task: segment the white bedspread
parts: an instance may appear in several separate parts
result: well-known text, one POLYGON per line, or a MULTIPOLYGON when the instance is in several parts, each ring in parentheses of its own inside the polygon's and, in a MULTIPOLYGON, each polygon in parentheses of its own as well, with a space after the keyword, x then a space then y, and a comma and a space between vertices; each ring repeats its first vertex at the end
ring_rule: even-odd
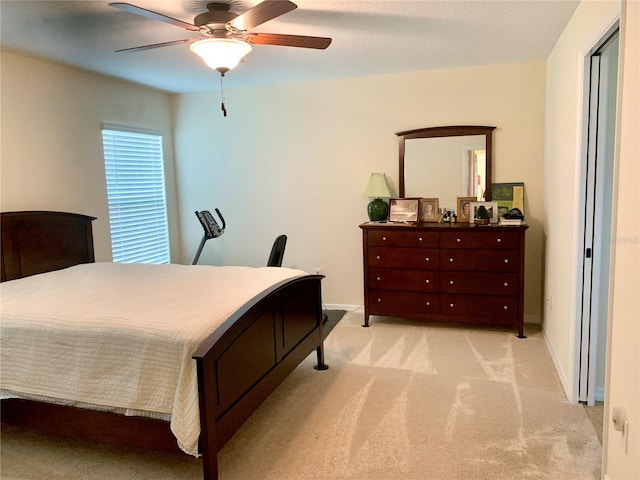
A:
POLYGON ((131 413, 138 411, 170 415, 172 431, 185 452, 196 456, 200 429, 195 361, 191 358, 200 342, 242 305, 269 286, 288 278, 305 275, 304 271, 282 268, 230 267, 97 263, 77 266, 0 284, 1 344, 1 367, 0 386, 4 398, 15 396, 34 396, 60 399, 63 403, 90 404, 112 407, 131 413))

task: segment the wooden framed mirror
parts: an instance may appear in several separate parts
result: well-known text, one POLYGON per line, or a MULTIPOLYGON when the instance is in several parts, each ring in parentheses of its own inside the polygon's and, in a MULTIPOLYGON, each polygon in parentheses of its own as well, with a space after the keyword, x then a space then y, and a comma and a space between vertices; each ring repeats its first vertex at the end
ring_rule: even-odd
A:
POLYGON ((410 130, 395 133, 399 139, 399 197, 435 197, 440 199, 440 206, 447 208, 456 208, 456 197, 475 197, 479 200, 491 200, 492 166, 492 134, 495 126, 441 126, 410 130))

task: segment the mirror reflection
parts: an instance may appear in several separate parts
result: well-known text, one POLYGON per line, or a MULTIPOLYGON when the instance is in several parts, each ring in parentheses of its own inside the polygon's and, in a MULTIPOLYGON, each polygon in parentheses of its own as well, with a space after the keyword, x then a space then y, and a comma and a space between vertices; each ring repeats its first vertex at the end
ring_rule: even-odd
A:
POLYGON ((406 142, 405 151, 405 197, 422 197, 426 196, 439 198, 441 206, 455 209, 455 200, 457 196, 484 198, 486 183, 486 151, 484 134, 474 136, 446 137, 424 139, 416 139, 406 142))
POLYGON ((474 197, 479 200, 490 200, 491 188, 491 137, 494 127, 462 126, 458 127, 435 127, 396 133, 400 141, 400 169, 399 188, 401 197, 437 197, 441 208, 456 209, 456 197, 474 197))

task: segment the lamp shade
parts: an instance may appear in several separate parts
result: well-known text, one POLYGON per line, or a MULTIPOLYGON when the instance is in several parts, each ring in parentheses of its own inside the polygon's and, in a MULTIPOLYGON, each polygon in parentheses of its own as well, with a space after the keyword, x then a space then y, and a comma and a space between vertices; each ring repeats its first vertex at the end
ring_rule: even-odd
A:
POLYGON ((368 214, 370 221, 382 221, 386 220, 388 212, 388 204, 381 198, 388 198, 392 196, 392 194, 388 184, 384 173, 372 173, 370 177, 369 182, 364 193, 364 196, 374 199, 368 204, 368 214))
POLYGON ((369 182, 363 195, 370 198, 390 198, 392 194, 387 182, 386 177, 384 173, 372 173, 370 177, 369 182))
POLYGON ((190 47, 191 51, 200 56, 210 68, 217 70, 223 73, 236 67, 240 62, 252 49, 248 43, 234 39, 228 38, 209 38, 193 43, 190 47))

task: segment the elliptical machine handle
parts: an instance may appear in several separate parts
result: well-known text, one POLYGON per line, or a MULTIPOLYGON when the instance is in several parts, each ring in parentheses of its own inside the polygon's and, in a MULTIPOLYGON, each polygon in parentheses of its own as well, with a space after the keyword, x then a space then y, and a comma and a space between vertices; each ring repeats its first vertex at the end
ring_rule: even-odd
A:
POLYGON ((226 225, 225 219, 224 218, 218 208, 215 208, 215 211, 220 219, 222 223, 222 227, 221 228, 222 232, 224 232, 226 225))

